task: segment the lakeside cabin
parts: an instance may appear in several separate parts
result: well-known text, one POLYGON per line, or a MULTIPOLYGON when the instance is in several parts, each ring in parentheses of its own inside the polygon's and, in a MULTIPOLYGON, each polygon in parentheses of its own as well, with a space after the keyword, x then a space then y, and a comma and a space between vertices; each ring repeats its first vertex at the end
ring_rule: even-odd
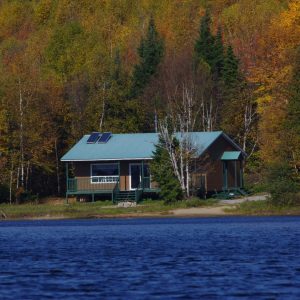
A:
MULTIPOLYGON (((66 201, 68 201, 68 196, 73 195, 80 199, 91 198, 93 202, 95 195, 109 194, 114 202, 123 201, 138 201, 144 195, 158 194, 159 190, 158 184, 152 179, 149 165, 151 161, 155 147, 159 139, 159 133, 113 134, 108 132, 102 133, 95 132, 83 136, 60 160, 66 163, 66 201)), ((233 190, 239 190, 243 188, 243 165, 246 154, 235 142, 222 131, 213 132, 195 132, 189 133, 189 139, 195 150, 191 173, 191 189, 195 195, 200 195, 204 197, 208 194, 233 190)))

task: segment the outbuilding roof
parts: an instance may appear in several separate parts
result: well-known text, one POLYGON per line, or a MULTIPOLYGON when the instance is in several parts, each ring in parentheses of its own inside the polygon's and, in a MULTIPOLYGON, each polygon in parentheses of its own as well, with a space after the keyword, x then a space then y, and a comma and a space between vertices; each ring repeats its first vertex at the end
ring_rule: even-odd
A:
POLYGON ((242 152, 240 151, 225 151, 222 156, 221 159, 222 160, 239 160, 241 156, 242 152))
MULTIPOLYGON (((91 135, 84 135, 61 159, 61 161, 89 161, 112 160, 124 160, 147 159, 151 159, 159 137, 158 133, 135 133, 133 134, 112 134, 107 143, 97 143, 91 144, 86 142, 91 135)), ((195 132, 189 133, 191 142, 198 156, 199 156, 220 136, 225 134, 221 131, 215 131, 213 132, 195 132)), ((179 133, 175 135, 180 139, 180 135, 179 133)))

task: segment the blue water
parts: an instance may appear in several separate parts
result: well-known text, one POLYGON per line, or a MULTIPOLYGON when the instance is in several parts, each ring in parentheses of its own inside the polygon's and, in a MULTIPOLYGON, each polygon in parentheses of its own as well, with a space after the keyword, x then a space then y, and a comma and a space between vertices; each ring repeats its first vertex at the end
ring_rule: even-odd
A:
POLYGON ((300 217, 228 217, 224 218, 142 219, 38 221, 30 221, 0 222, 0 299, 146 299, 300 299, 300 217))

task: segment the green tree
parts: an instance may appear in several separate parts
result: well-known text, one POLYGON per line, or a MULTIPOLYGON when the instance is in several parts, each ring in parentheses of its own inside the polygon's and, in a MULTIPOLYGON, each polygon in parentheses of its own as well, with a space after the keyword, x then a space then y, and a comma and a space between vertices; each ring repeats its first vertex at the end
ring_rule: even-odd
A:
POLYGON ((240 71, 239 60, 235 55, 230 44, 227 48, 224 63, 222 74, 223 89, 222 90, 222 104, 220 120, 220 124, 222 129, 237 139, 238 143, 242 146, 245 151, 249 150, 251 153, 256 138, 252 131, 255 130, 257 121, 256 114, 256 104, 252 94, 252 90, 242 72, 240 71))
POLYGON ((282 162, 280 163, 274 163, 268 166, 267 183, 267 188, 271 195, 271 203, 278 206, 296 204, 300 204, 300 196, 299 191, 300 189, 299 178, 295 177, 294 169, 286 162, 282 162))
POLYGON ((237 132, 233 127, 238 127, 242 125, 235 122, 232 122, 232 116, 236 117, 238 112, 241 112, 243 105, 241 100, 240 102, 242 82, 241 77, 239 73, 239 62, 235 55, 231 46, 229 45, 226 51, 222 73, 222 107, 221 109, 222 113, 220 117, 221 121, 221 128, 232 134, 237 132))
POLYGON ((214 74, 215 74, 218 79, 220 79, 222 76, 224 65, 225 61, 224 63, 225 56, 224 58, 224 47, 222 37, 222 32, 220 27, 219 26, 217 33, 217 34, 214 40, 214 48, 213 52, 214 52, 212 65, 214 74))
POLYGON ((211 19, 209 11, 207 10, 205 15, 204 16, 201 20, 199 31, 199 36, 195 44, 196 64, 197 64, 201 61, 205 62, 210 66, 211 70, 213 69, 215 57, 214 49, 215 43, 215 38, 212 34, 210 28, 211 23, 211 19))
POLYGON ((206 63, 210 66, 210 71, 215 80, 220 80, 222 75, 222 71, 224 66, 224 47, 222 37, 222 31, 220 26, 215 37, 212 33, 210 29, 211 23, 211 19, 209 11, 205 11, 207 12, 201 20, 198 39, 196 41, 195 46, 196 64, 198 65, 201 61, 206 63))
POLYGON ((224 61, 224 63, 222 75, 226 92, 226 97, 230 97, 229 93, 233 93, 236 92, 237 87, 239 87, 241 78, 239 71, 239 62, 233 51, 232 47, 229 45, 227 49, 224 61))
POLYGON ((173 171, 169 155, 167 151, 164 146, 164 142, 162 138, 160 138, 159 143, 155 146, 155 150, 153 154, 153 160, 150 166, 152 175, 154 180, 159 184, 160 188, 160 195, 163 200, 167 203, 171 203, 176 201, 182 198, 182 190, 179 182, 173 171))
POLYGON ((151 17, 149 23, 146 35, 146 37, 141 39, 140 45, 138 49, 139 59, 139 64, 135 65, 133 73, 132 82, 131 97, 133 98, 140 95, 143 91, 152 76, 155 75, 158 69, 158 66, 162 59, 164 52, 164 44, 163 40, 160 36, 156 29, 155 23, 153 17, 151 17))

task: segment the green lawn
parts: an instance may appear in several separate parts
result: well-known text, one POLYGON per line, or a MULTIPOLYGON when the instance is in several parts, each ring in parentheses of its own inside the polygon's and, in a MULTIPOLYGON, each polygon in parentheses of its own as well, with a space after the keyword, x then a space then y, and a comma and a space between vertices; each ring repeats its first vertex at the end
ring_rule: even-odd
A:
POLYGON ((240 204, 235 207, 237 208, 231 208, 224 210, 231 213, 232 213, 236 215, 262 215, 260 216, 267 215, 300 215, 300 207, 299 205, 289 206, 276 206, 271 204, 270 201, 254 201, 250 202, 245 202, 240 204))
POLYGON ((4 213, 8 219, 44 218, 86 218, 116 216, 128 215, 143 216, 144 214, 165 215, 172 209, 215 205, 217 200, 206 200, 192 199, 185 201, 180 201, 173 204, 165 205, 163 201, 153 200, 146 200, 140 203, 135 207, 124 208, 113 205, 111 201, 100 201, 84 203, 58 204, 35 204, 35 203, 15 205, 3 204, 0 205, 0 215, 4 213))

